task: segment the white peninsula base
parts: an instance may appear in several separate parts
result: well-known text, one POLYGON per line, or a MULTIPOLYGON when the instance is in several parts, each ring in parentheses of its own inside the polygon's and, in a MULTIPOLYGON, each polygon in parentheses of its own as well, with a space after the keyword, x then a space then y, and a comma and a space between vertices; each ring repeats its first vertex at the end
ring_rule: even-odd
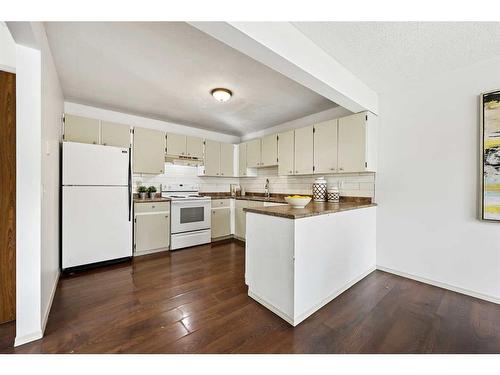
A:
POLYGON ((298 324, 373 271, 376 267, 376 206, 296 219, 292 219, 251 212, 247 212, 246 223, 246 248, 245 281, 249 288, 248 295, 295 327, 298 324))

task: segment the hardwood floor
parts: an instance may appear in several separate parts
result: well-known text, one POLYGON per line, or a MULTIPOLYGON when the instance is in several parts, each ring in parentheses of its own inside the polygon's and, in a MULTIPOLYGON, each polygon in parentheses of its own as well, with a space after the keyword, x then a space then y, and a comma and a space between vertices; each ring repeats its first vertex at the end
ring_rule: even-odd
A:
POLYGON ((46 330, 45 337, 41 340, 16 348, 7 343, 13 336, 13 324, 0 326, 0 352, 13 353, 500 353, 500 306, 379 271, 375 271, 298 326, 294 328, 248 297, 244 279, 244 245, 240 242, 229 241, 169 253, 144 256, 124 264, 110 266, 65 277, 60 280, 46 330))

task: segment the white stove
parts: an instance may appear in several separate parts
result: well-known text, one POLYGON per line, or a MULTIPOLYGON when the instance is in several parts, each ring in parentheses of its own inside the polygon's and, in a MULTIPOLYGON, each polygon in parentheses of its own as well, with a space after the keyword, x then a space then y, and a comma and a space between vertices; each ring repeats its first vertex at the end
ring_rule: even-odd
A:
POLYGON ((183 248, 208 243, 211 241, 211 197, 198 195, 198 185, 175 184, 173 185, 167 185, 162 191, 162 197, 167 197, 171 199, 171 250, 183 248))

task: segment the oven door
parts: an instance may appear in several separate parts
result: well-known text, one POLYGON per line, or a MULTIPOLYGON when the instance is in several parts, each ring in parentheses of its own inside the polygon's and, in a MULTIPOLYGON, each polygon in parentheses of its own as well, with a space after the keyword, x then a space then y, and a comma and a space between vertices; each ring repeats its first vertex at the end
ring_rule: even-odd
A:
POLYGON ((195 200, 191 201, 171 201, 171 233, 179 233, 200 230, 211 228, 211 214, 210 216, 211 205, 211 201, 198 201, 195 200))

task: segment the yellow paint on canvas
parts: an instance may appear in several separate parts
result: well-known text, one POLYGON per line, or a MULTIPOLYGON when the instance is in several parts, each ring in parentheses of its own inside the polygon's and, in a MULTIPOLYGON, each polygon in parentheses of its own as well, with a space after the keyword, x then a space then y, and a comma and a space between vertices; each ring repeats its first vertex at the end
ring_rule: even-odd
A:
POLYGON ((489 205, 484 207, 484 212, 494 214, 500 214, 500 205, 489 205))
POLYGON ((484 148, 487 149, 493 148, 496 147, 500 147, 500 138, 495 138, 493 139, 486 139, 484 142, 484 148))
POLYGON ((496 183, 494 184, 485 184, 484 186, 484 190, 490 192, 500 192, 500 183, 496 183))
POLYGON ((486 102, 485 108, 491 110, 495 109, 500 108, 500 102, 498 101, 491 101, 487 103, 486 102))

